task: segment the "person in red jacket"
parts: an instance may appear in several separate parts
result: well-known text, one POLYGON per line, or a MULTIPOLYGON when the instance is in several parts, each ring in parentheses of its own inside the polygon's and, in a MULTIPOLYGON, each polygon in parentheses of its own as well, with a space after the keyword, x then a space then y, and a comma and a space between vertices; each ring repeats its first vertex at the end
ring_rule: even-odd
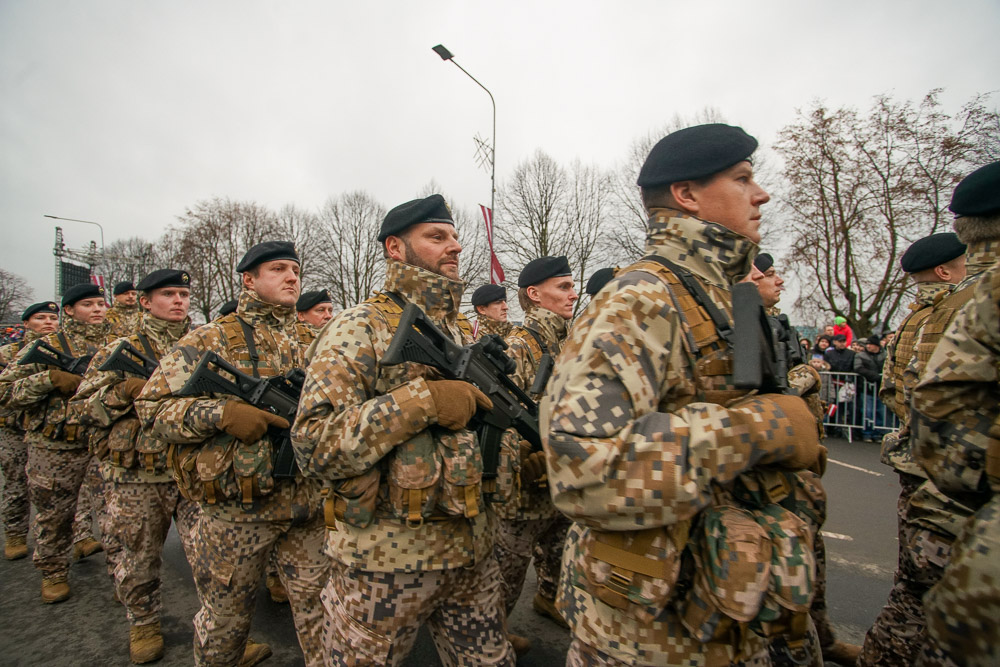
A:
POLYGON ((847 323, 846 318, 840 316, 836 316, 834 322, 834 334, 842 334, 846 336, 846 341, 847 347, 850 347, 852 343, 854 334, 851 328, 847 323))

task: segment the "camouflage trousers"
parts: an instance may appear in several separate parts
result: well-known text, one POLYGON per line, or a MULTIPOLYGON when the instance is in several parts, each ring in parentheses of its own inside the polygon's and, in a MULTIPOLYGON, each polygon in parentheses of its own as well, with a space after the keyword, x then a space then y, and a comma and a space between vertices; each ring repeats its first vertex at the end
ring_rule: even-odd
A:
MULTIPOLYGON (((566 667, 638 667, 641 663, 624 662, 598 649, 587 644, 574 636, 572 640, 567 654, 566 667)), ((714 660, 706 655, 702 655, 695 659, 679 664, 703 667, 769 667, 771 663, 766 648, 752 656, 735 662, 724 659, 722 661, 714 660)))
POLYGON ((31 501, 35 509, 35 523, 34 528, 35 546, 33 557, 35 566, 47 577, 67 573, 69 566, 70 552, 79 530, 79 526, 74 527, 74 515, 81 486, 92 458, 86 449, 50 449, 32 443, 28 450, 27 474, 31 501))
POLYGON ((563 547, 570 522, 563 514, 545 518, 523 520, 503 519, 498 520, 497 539, 494 549, 503 581, 503 596, 507 615, 512 613, 523 587, 529 563, 533 556, 538 580, 538 593, 550 600, 554 600, 557 594, 563 547))
POLYGON ((191 535, 200 514, 199 504, 182 498, 175 482, 127 483, 108 480, 106 484, 107 516, 106 524, 119 549, 113 574, 119 598, 124 606, 131 625, 145 625, 158 621, 161 607, 160 570, 163 546, 173 519, 176 523, 178 534, 188 560, 192 561, 191 535))
POLYGON ((247 641, 256 603, 256 596, 272 547, 276 552, 279 576, 287 591, 300 646, 308 666, 322 665, 323 611, 320 597, 329 575, 329 558, 324 555, 325 527, 322 515, 318 514, 304 523, 288 521, 233 522, 202 512, 193 532, 193 557, 191 564, 201 607, 194 619, 194 652, 196 665, 238 665, 247 641))
POLYGON ((807 636, 806 645, 797 651, 789 650, 787 638, 779 637, 768 641, 768 649, 772 666, 777 667, 792 667, 803 664, 802 660, 821 660, 818 664, 822 664, 822 649, 833 645, 836 640, 828 615, 825 595, 826 583, 826 556, 825 543, 821 532, 817 532, 814 541, 814 552, 816 563, 816 575, 814 581, 814 592, 809 614, 816 632, 814 642, 807 636))
POLYGON ((96 513, 99 527, 103 535, 105 528, 102 524, 105 514, 104 491, 103 479, 100 472, 100 462, 93 457, 89 463, 78 493, 73 525, 73 543, 78 542, 84 539, 94 537, 93 528, 93 518, 96 513))
POLYGON ((4 479, 3 492, 0 503, 5 534, 9 536, 26 536, 29 528, 29 504, 28 483, 25 469, 28 457, 28 447, 20 433, 5 427, 0 427, 0 466, 4 479))
POLYGON ((992 500, 979 510, 965 525, 955 542, 951 560, 945 568, 941 578, 924 599, 927 630, 927 637, 917 664, 921 666, 956 665, 979 667, 994 666, 1000 664, 1000 562, 1000 496, 994 496, 992 500))
POLYGON ((472 567, 410 573, 374 572, 360 571, 335 562, 331 578, 323 594, 325 617, 326 666, 399 665, 407 658, 421 624, 427 622, 441 662, 445 665, 515 665, 515 655, 505 633, 500 576, 496 560, 488 557, 472 567))
POLYGON ((908 667, 914 663, 926 638, 926 625, 923 600, 926 593, 939 580, 950 557, 951 541, 949 537, 928 530, 912 521, 908 515, 909 499, 924 480, 918 477, 902 473, 899 475, 902 489, 897 507, 899 546, 898 566, 887 602, 866 635, 857 665, 861 667, 908 667))

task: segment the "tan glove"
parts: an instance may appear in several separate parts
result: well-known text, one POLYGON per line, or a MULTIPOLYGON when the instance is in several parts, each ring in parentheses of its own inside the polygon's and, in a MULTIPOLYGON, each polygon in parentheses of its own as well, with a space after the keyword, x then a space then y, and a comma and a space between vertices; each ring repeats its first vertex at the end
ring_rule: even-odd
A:
POLYGON ((820 445, 819 450, 819 454, 814 465, 810 466, 809 470, 822 477, 825 473, 828 457, 828 450, 825 446, 820 445))
POLYGON ((535 451, 522 458, 521 469, 521 478, 522 486, 527 486, 540 479, 546 475, 545 456, 544 452, 535 451))
POLYGON ((437 423, 451 430, 458 430, 465 427, 478 409, 489 410, 493 407, 492 401, 481 391, 470 383, 456 380, 438 380, 426 382, 430 391, 437 411, 437 423))
POLYGON ((49 370, 50 380, 57 392, 65 396, 70 396, 74 394, 83 380, 82 376, 60 370, 49 370))
POLYGON ((220 429, 232 435, 239 440, 249 443, 260 439, 271 425, 280 429, 290 427, 289 422, 283 418, 238 400, 227 400, 219 425, 220 429))
POLYGON ((784 413, 785 417, 791 424, 793 436, 789 438, 777 438, 773 440, 767 440, 757 445, 757 449, 765 452, 760 464, 770 464, 783 469, 800 470, 809 468, 815 464, 820 454, 819 436, 815 417, 804 400, 796 396, 775 394, 765 394, 758 398, 772 402, 784 413))
POLYGON ((141 378, 133 378, 129 377, 117 385, 116 390, 120 397, 126 400, 134 401, 142 391, 147 381, 141 378))

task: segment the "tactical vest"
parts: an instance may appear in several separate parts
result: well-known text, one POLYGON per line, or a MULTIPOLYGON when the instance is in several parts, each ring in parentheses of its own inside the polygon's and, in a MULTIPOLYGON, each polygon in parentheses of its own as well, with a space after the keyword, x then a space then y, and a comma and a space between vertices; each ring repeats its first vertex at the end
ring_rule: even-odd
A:
MULTIPOLYGON (((5 411, 5 413, 0 415, 0 428, 5 427, 21 429, 18 419, 20 413, 16 411, 5 411)), ((18 353, 26 347, 27 341, 23 339, 10 344, 14 351, 11 357, 10 363, 14 363, 14 359, 18 353)))
POLYGON ((931 313, 925 318, 920 334, 919 342, 916 347, 915 355, 918 366, 918 371, 921 375, 938 343, 957 313, 973 296, 975 283, 973 283, 958 291, 948 294, 943 294, 935 299, 931 313))
POLYGON ((899 327, 894 350, 894 363, 892 369, 892 374, 895 391, 895 401, 897 409, 904 414, 896 414, 903 422, 908 420, 908 407, 906 403, 905 389, 903 381, 905 371, 914 355, 917 342, 917 336, 926 320, 934 312, 930 304, 925 304, 916 309, 907 316, 899 327))
MULTIPOLYGON (((65 423, 67 398, 61 398, 64 407, 62 420, 56 423, 49 422, 48 403, 52 397, 51 393, 46 399, 45 415, 44 422, 39 431, 45 438, 55 441, 64 441, 68 443, 76 442, 82 431, 78 425, 65 423)), ((68 339, 62 330, 56 332, 56 341, 53 347, 72 357, 80 356, 75 353, 68 339)))

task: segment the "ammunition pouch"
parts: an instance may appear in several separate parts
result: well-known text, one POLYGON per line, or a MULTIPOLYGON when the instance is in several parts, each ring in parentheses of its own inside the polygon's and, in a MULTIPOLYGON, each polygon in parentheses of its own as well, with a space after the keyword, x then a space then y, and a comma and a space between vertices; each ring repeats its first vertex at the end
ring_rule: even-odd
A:
POLYGON ((251 509, 256 498, 269 495, 274 489, 272 447, 269 439, 265 437, 251 443, 245 443, 223 433, 203 444, 195 445, 169 445, 167 451, 169 466, 182 495, 189 500, 213 504, 228 500, 239 502, 244 509, 251 509))
POLYGON ((81 432, 80 426, 73 424, 65 424, 65 422, 61 422, 56 424, 45 423, 40 430, 41 435, 50 440, 71 443, 76 442, 81 432))
POLYGON ((376 466, 359 476, 335 482, 332 489, 324 489, 324 517, 328 529, 336 530, 336 520, 358 528, 367 528, 375 519, 381 475, 380 468, 376 466))

